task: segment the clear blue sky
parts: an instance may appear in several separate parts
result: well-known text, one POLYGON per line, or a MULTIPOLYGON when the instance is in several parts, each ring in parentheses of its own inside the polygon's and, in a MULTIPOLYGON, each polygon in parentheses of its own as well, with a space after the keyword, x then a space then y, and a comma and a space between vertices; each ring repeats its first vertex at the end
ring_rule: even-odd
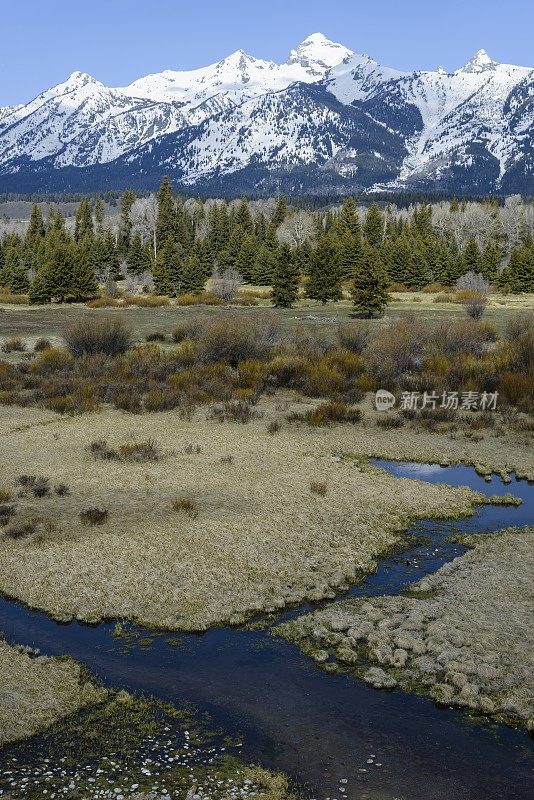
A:
POLYGON ((0 106, 28 101, 42 90, 65 79, 74 70, 86 71, 108 85, 123 86, 142 75, 166 69, 188 69, 209 64, 240 48, 255 56, 282 61, 290 49, 312 32, 319 31, 358 52, 368 53, 383 64, 403 69, 432 69, 441 64, 449 70, 458 68, 483 46, 495 60, 534 67, 534 4, 533 0, 340 0, 187 0, 88 0, 81 2, 74 0, 14 0, 0 3, 0 106))

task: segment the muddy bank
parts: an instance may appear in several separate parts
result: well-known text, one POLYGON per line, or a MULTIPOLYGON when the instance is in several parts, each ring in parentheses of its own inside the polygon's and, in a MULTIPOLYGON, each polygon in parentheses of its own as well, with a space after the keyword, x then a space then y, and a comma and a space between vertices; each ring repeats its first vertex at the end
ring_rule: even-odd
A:
POLYGON ((300 645, 304 651, 328 670, 347 669, 374 687, 388 689, 398 686, 404 690, 426 694, 441 704, 463 707, 534 731, 534 629, 531 622, 534 605, 534 527, 510 529, 490 536, 470 537, 467 541, 473 549, 411 586, 407 596, 349 599, 284 624, 276 629, 278 633, 300 645))

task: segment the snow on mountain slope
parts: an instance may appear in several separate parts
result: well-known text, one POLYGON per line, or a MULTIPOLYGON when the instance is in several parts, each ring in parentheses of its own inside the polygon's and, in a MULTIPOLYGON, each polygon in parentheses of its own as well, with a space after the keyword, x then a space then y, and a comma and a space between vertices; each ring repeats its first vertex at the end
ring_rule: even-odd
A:
POLYGON ((46 91, 26 105, 0 109, 0 185, 16 191, 18 186, 67 187, 120 183, 152 186, 166 170, 187 187, 214 186, 222 192, 267 190, 273 181, 304 191, 422 188, 462 192, 517 191, 534 194, 534 69, 497 63, 482 49, 465 66, 450 74, 444 70, 405 72, 382 66, 369 56, 357 54, 319 34, 312 34, 293 50, 284 64, 257 59, 240 50, 213 65, 190 71, 167 71, 141 78, 122 90, 109 88, 87 74, 75 72, 65 82, 46 91))
POLYGON ((54 155, 57 168, 66 165, 84 166, 115 159, 129 148, 134 147, 156 135, 172 132, 185 123, 185 119, 178 109, 169 104, 155 104, 145 100, 134 101, 116 90, 109 88, 85 73, 74 72, 66 81, 44 92, 26 105, 18 108, 4 118, 0 133, 0 166, 8 167, 11 162, 25 156, 32 161, 37 161, 54 155))
POLYGON ((313 82, 322 79, 330 68, 352 55, 352 51, 327 39, 322 34, 316 33, 306 38, 296 49, 292 50, 286 63, 282 64, 255 58, 240 49, 217 63, 196 70, 179 72, 170 70, 142 77, 120 91, 133 97, 143 97, 158 101, 181 103, 182 112, 189 114, 191 121, 198 122, 203 116, 197 109, 201 108, 206 116, 214 110, 219 111, 270 91, 279 91, 298 81, 313 82))

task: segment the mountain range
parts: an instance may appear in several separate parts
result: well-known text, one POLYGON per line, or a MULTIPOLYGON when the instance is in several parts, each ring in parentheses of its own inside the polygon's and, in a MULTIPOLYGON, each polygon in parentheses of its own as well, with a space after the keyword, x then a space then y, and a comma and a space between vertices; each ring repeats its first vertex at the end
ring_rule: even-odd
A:
POLYGON ((190 71, 167 71, 143 77, 123 88, 110 88, 85 73, 75 72, 64 82, 45 91, 29 103, 0 109, 0 191, 88 191, 125 188, 153 188, 167 173, 182 190, 204 194, 269 194, 276 190, 292 193, 326 194, 373 191, 439 191, 461 194, 517 193, 534 194, 534 68, 497 63, 482 49, 464 66, 451 74, 445 70, 406 72, 388 68, 317 33, 306 38, 282 64, 257 59, 240 50, 213 65, 190 71))

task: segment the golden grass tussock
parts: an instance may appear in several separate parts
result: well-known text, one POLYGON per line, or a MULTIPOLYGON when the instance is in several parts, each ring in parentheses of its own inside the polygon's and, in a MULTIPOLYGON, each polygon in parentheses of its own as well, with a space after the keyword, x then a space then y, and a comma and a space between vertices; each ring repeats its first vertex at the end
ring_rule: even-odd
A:
POLYGON ((472 549, 414 585, 410 596, 349 599, 280 626, 278 632, 301 645, 315 660, 348 669, 376 688, 393 688, 398 685, 405 690, 430 695, 436 702, 461 707, 534 730, 534 628, 532 624, 532 587, 534 583, 534 527, 511 529, 492 535, 461 537, 472 549))
POLYGON ((81 667, 71 659, 61 658, 36 657, 9 645, 0 639, 0 746, 16 740, 28 737, 39 731, 43 730, 57 720, 84 707, 104 700, 107 694, 105 690, 96 687, 85 678, 81 667))
MULTIPOLYGON (((282 608, 285 604, 330 597, 376 565, 374 559, 394 545, 413 518, 468 514, 478 496, 469 491, 396 478, 379 469, 361 466, 361 458, 342 458, 343 453, 403 454, 397 432, 340 425, 323 429, 291 424, 280 437, 268 434, 264 417, 275 415, 280 399, 263 403, 262 416, 246 425, 209 421, 200 412, 187 422, 174 411, 135 417, 135 434, 139 441, 155 439, 166 443, 165 459, 147 463, 94 459, 86 448, 92 441, 104 440, 115 450, 132 435, 132 418, 112 409, 83 417, 44 418, 40 410, 18 409, 18 425, 14 426, 12 407, 3 407, 0 441, 0 485, 10 488, 21 474, 47 475, 51 485, 67 484, 71 492, 62 496, 53 491, 38 499, 30 492, 19 498, 10 525, 40 516, 50 522, 36 534, 14 539, 4 536, 0 553, 0 590, 60 619, 128 618, 149 626, 201 630, 216 623, 239 623, 255 611, 282 608), (79 513, 92 507, 109 511, 104 525, 83 525, 79 513), (189 498, 200 512, 196 519, 172 509, 176 498, 189 498), (309 491, 310 479, 327 485, 329 491, 319 499, 309 491), (198 447, 193 458, 186 445, 193 440, 198 447)), ((426 457, 428 436, 420 434, 418 454, 426 457)))

